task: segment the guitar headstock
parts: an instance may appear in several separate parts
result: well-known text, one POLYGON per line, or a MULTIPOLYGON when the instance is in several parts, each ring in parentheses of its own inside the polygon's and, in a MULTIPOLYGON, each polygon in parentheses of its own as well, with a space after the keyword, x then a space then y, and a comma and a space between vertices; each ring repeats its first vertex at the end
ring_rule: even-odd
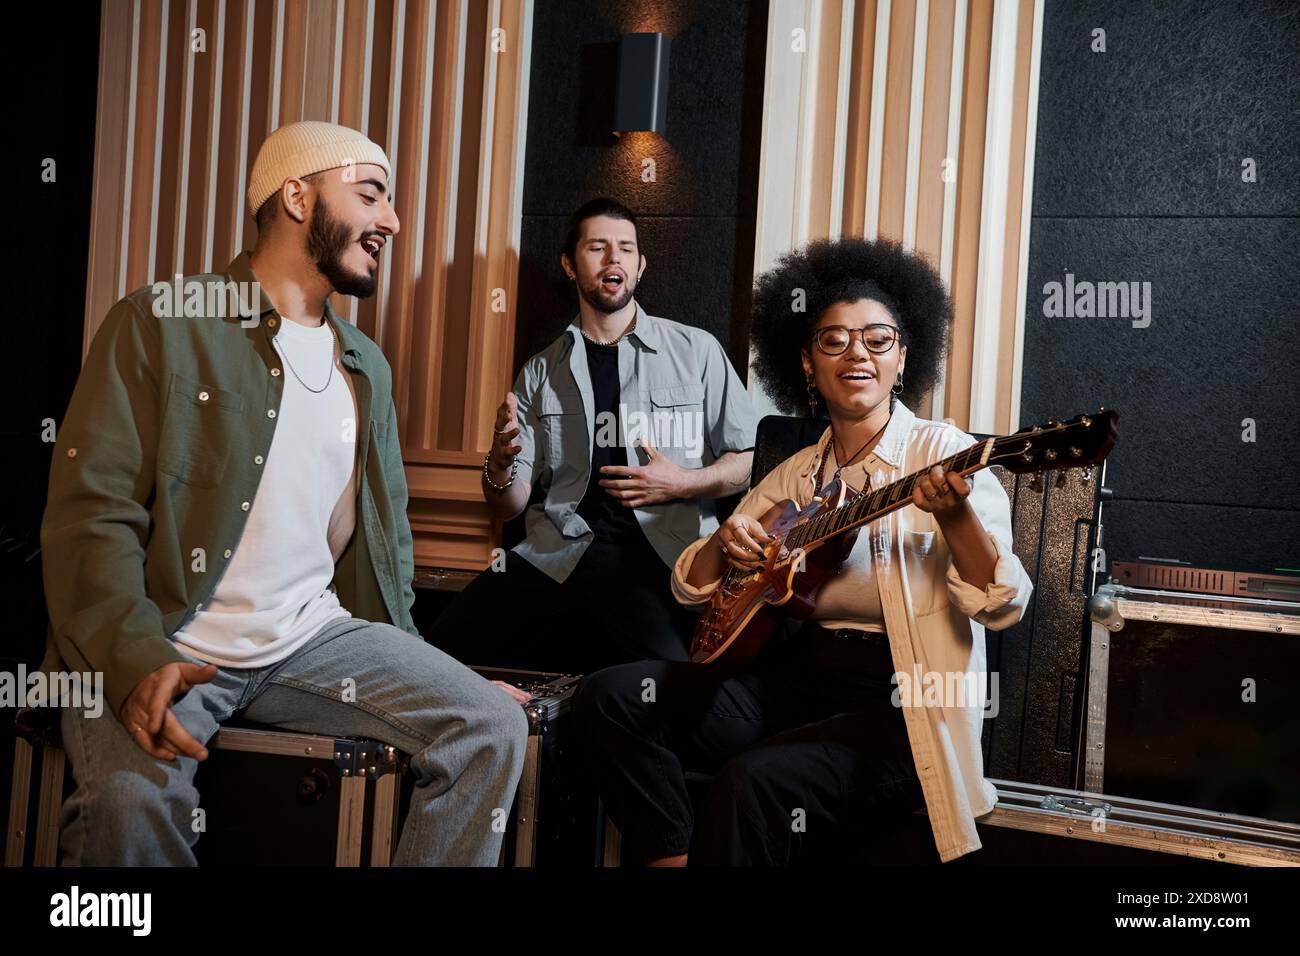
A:
POLYGON ((1064 422, 1051 420, 1040 426, 1023 428, 1012 435, 996 439, 988 463, 1001 465, 1013 473, 1030 473, 1095 465, 1104 460, 1117 440, 1117 411, 1102 409, 1094 414, 1080 415, 1064 422))

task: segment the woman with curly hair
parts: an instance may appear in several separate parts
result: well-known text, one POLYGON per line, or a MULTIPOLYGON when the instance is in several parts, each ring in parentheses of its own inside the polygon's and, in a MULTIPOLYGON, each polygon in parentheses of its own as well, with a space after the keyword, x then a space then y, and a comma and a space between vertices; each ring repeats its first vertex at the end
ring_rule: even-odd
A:
POLYGON ((953 425, 917 418, 905 404, 932 388, 944 358, 951 308, 941 281, 925 260, 889 241, 820 240, 788 254, 755 284, 753 334, 757 373, 782 410, 828 417, 823 438, 773 469, 750 491, 716 533, 689 546, 677 560, 671 585, 679 602, 698 606, 710 600, 729 565, 753 571, 777 543, 767 531, 789 498, 802 508, 836 478, 860 493, 916 474, 910 503, 862 527, 842 563, 817 593, 812 617, 736 671, 692 663, 644 662, 598 672, 585 679, 574 704, 590 743, 593 773, 612 818, 636 853, 651 864, 781 864, 838 853, 914 809, 926 807, 940 861, 980 849, 974 818, 993 810, 997 792, 983 776, 981 745, 985 669, 984 626, 1002 629, 1020 620, 1033 588, 1011 548, 1009 501, 996 477, 984 471, 967 476, 930 466, 975 443, 953 425), (686 785, 687 769, 716 774, 696 820, 686 785))

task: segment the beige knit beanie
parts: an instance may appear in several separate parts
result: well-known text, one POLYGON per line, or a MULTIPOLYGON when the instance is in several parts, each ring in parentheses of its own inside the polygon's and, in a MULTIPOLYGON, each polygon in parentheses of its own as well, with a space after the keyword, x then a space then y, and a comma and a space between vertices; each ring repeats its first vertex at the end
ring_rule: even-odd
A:
POLYGON ((381 166, 391 176, 390 164, 382 148, 357 131, 346 127, 319 121, 301 121, 280 127, 269 134, 260 149, 252 169, 247 195, 249 213, 254 216, 265 201, 277 192, 287 179, 304 177, 322 171, 355 164, 372 163, 381 166))

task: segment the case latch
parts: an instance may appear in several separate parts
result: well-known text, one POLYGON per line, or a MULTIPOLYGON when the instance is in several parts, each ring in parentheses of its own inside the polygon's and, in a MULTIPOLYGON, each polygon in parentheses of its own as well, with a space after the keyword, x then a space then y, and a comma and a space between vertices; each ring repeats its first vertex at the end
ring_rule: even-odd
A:
POLYGON ((1040 804, 1041 809, 1088 817, 1103 816, 1109 816, 1112 808, 1110 804, 1103 801, 1095 802, 1076 797, 1061 798, 1053 794, 1049 794, 1043 798, 1040 804))

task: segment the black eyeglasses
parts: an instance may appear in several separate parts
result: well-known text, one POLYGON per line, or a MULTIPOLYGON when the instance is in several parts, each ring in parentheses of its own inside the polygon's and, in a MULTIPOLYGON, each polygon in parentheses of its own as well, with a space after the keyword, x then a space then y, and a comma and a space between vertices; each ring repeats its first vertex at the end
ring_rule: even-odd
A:
POLYGON ((860 329, 852 329, 841 326, 829 326, 818 329, 812 337, 820 350, 826 355, 839 355, 845 352, 851 345, 854 333, 860 335, 864 346, 868 351, 877 354, 888 352, 899 338, 899 330, 895 326, 881 323, 868 325, 860 329))

